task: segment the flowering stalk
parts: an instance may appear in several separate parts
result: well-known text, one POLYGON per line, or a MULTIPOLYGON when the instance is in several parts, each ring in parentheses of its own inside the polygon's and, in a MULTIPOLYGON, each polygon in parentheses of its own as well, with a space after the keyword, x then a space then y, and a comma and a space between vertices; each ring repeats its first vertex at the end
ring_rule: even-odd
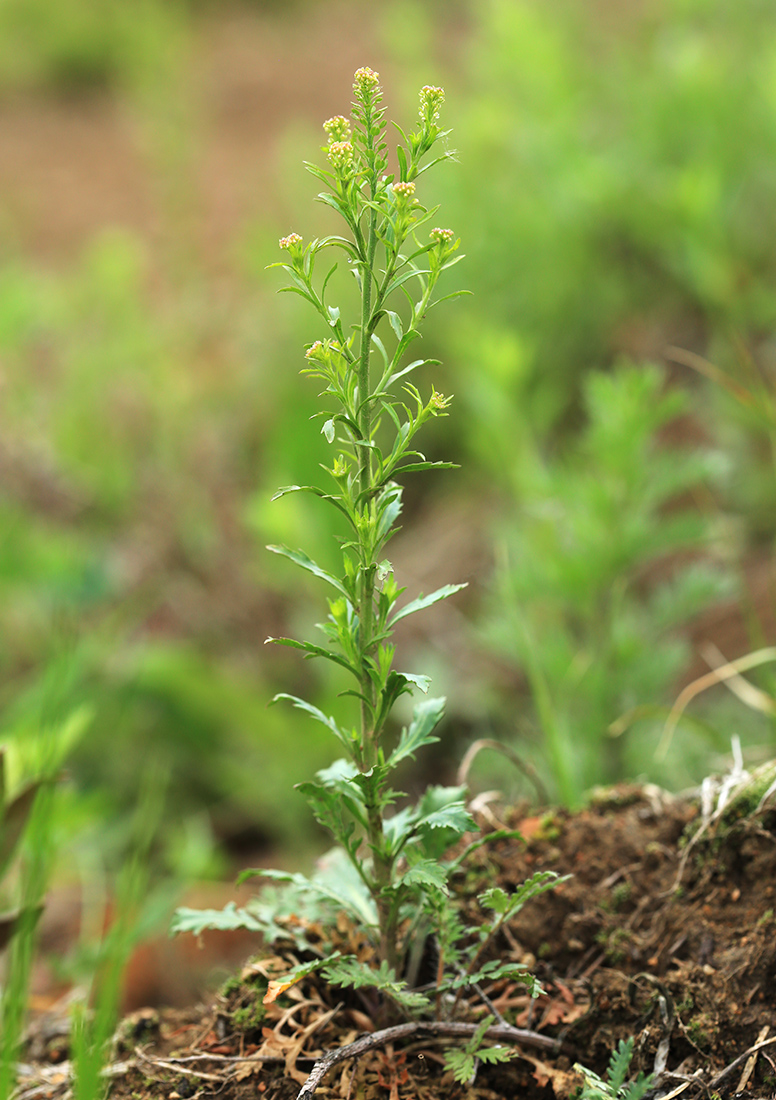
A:
MULTIPOLYGON (((284 882, 342 910, 373 933, 380 965, 351 956, 321 954, 320 945, 280 980, 270 982, 266 1004, 315 970, 336 986, 379 990, 383 1012, 460 1012, 461 990, 481 981, 521 981, 535 997, 540 988, 523 964, 483 958, 492 939, 527 901, 551 888, 558 876, 542 870, 509 894, 497 887, 479 896, 482 909, 493 913, 474 929, 466 928, 447 884, 468 853, 485 842, 476 838, 451 861, 445 853, 474 823, 465 809, 463 788, 428 787, 416 804, 391 812, 400 794, 389 786, 396 766, 432 741, 446 700, 423 698, 390 751, 383 735, 395 701, 405 693, 428 690, 429 678, 394 668, 393 628, 400 620, 458 591, 462 585, 448 585, 398 606, 403 593, 383 552, 401 515, 401 475, 452 464, 428 461, 416 448, 415 436, 432 417, 445 415, 450 400, 433 389, 425 400, 407 376, 428 361, 403 362, 428 310, 443 299, 434 296, 441 273, 459 259, 453 231, 434 227, 422 243, 417 233, 436 213, 421 205, 418 182, 429 167, 451 154, 425 161, 441 133, 436 126, 445 93, 431 86, 421 89, 419 127, 397 147, 398 178, 388 174, 381 93, 377 73, 361 68, 355 75, 352 119, 337 116, 326 121, 328 168, 306 166, 326 188, 318 197, 342 216, 349 232, 306 243, 294 232, 280 241, 289 289, 309 302, 326 326, 326 336, 306 348, 304 374, 322 380, 327 406, 321 433, 336 452, 328 469, 334 487, 286 486, 275 495, 307 491, 336 508, 348 526, 340 575, 325 571, 302 550, 270 546, 335 590, 322 629, 326 645, 286 638, 269 639, 332 662, 352 679, 346 694, 358 700, 358 722, 350 729, 300 697, 279 694, 326 726, 339 742, 344 756, 299 787, 337 844, 311 877, 266 869, 245 871, 237 881, 256 875, 284 882), (359 291, 359 320, 345 328, 338 308, 326 295, 336 263, 321 280, 314 279, 316 257, 332 247, 344 252, 359 291), (427 937, 434 936, 438 966, 435 998, 412 988, 427 937)), ((173 927, 178 931, 241 926, 277 935, 275 920, 232 908, 222 914, 179 909, 173 927)), ((452 1068, 461 1081, 470 1078, 475 1058, 502 1059, 500 1048, 481 1049, 487 1020, 452 1068)))
POLYGON ((428 85, 421 90, 418 128, 397 147, 398 177, 388 174, 384 111, 378 75, 366 67, 355 72, 352 117, 336 116, 324 122, 328 168, 306 165, 325 188, 318 198, 342 216, 348 232, 305 243, 295 232, 280 241, 289 286, 282 288, 299 294, 312 305, 326 326, 327 335, 307 348, 305 374, 324 381, 323 396, 335 405, 324 412, 323 434, 337 452, 328 471, 335 486, 329 492, 314 486, 285 486, 275 497, 298 491, 310 492, 337 508, 348 524, 349 536, 343 543, 343 572, 338 577, 322 569, 302 551, 270 546, 335 589, 323 627, 327 645, 289 639, 270 639, 335 663, 356 681, 345 693, 358 698, 358 724, 349 730, 301 698, 282 695, 326 725, 338 739, 347 756, 301 787, 317 816, 344 850, 363 886, 368 903, 360 915, 375 925, 381 960, 395 972, 404 953, 398 932, 418 890, 445 890, 436 860, 450 840, 472 826, 459 789, 431 788, 417 806, 392 815, 386 813, 397 797, 387 780, 400 761, 436 739, 432 733, 443 712, 444 699, 427 699, 416 706, 413 719, 389 754, 382 742, 393 704, 402 694, 428 689, 428 677, 394 669, 393 627, 399 620, 461 589, 451 584, 396 608, 402 593, 383 554, 401 511, 402 487, 395 478, 420 470, 450 467, 450 462, 430 462, 415 447, 414 436, 432 418, 445 415, 450 400, 433 389, 425 400, 407 376, 427 361, 403 362, 429 309, 443 299, 434 297, 441 273, 458 261, 458 241, 450 229, 433 228, 424 242, 417 233, 435 214, 421 203, 417 182, 428 168, 452 154, 425 159, 443 134, 437 127, 444 92, 428 85), (338 306, 329 302, 327 292, 336 263, 320 282, 314 277, 317 257, 332 248, 344 253, 361 297, 358 322, 345 328, 338 306))

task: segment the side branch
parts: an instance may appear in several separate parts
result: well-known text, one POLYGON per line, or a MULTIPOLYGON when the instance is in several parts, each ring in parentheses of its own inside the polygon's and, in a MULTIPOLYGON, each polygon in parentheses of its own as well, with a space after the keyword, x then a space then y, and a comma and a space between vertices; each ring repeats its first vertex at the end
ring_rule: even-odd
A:
MULTIPOLYGON (((371 1049, 396 1041, 418 1036, 437 1036, 470 1037, 477 1031, 478 1025, 461 1022, 428 1021, 406 1023, 363 1035, 354 1041, 327 1053, 315 1064, 296 1100, 309 1100, 313 1095, 327 1073, 335 1064, 360 1056, 371 1049)), ((562 1051, 573 1056, 573 1052, 559 1040, 529 1030, 516 1028, 506 1024, 495 1024, 485 1032, 484 1038, 543 1049, 558 1053, 562 1051)))

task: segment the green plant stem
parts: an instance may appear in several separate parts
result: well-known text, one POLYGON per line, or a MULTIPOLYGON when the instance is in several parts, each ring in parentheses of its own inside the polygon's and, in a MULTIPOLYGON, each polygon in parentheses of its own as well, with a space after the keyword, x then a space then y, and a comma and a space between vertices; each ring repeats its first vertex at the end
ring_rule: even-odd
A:
MULTIPOLYGON (((375 547, 370 543, 369 553, 362 556, 359 589, 359 612, 361 671, 361 744, 365 750, 362 759, 362 770, 367 770, 376 763, 379 729, 374 727, 375 705, 374 685, 367 665, 372 644, 375 561, 375 547)), ((380 955, 393 968, 397 968, 396 917, 388 893, 392 881, 393 861, 385 852, 382 815, 375 790, 367 806, 368 844, 372 852, 373 866, 372 891, 377 910, 380 941, 380 955)), ((370 376, 370 356, 373 321, 372 312, 372 275, 377 242, 375 210, 369 212, 366 264, 362 280, 361 341, 358 371, 360 412, 359 425, 362 443, 369 444, 372 432, 372 410, 370 376)), ((372 509, 372 455, 370 446, 363 445, 360 449, 359 488, 363 509, 372 509)), ((375 198, 374 181, 371 187, 371 200, 375 198)))
MULTIPOLYGON (((370 383, 370 365, 372 274, 377 241, 375 211, 370 209, 366 261, 362 279, 361 340, 358 370, 359 427, 361 436, 359 479, 359 489, 363 510, 371 510, 372 466, 371 447, 372 415, 370 383)), ((373 764, 377 731, 373 729, 374 703, 374 689, 366 664, 371 644, 374 589, 374 562, 362 556, 359 586, 359 616, 361 663, 361 745, 372 749, 364 754, 364 771, 373 764)), ((375 189, 373 184, 370 192, 373 200, 375 189)))

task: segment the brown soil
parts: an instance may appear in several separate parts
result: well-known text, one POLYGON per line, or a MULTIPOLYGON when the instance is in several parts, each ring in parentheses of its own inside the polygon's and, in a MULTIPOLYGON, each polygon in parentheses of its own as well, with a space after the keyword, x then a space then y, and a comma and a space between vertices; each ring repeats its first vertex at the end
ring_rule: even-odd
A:
MULTIPOLYGON (((663 1067, 657 1095, 767 1097, 776 1095, 776 1045, 742 1058, 754 1044, 770 1038, 776 1004, 776 809, 751 810, 760 796, 737 797, 700 832, 699 804, 653 788, 620 787, 605 792, 577 815, 561 811, 527 819, 513 811, 503 824, 519 826, 525 839, 496 839, 471 856, 456 888, 473 924, 479 921, 478 893, 498 883, 509 891, 539 868, 571 876, 552 892, 530 902, 509 927, 499 947, 502 957, 525 961, 539 977, 546 993, 533 1002, 516 982, 498 981, 484 991, 504 1021, 529 1033, 506 1065, 480 1067, 471 1085, 457 1085, 442 1066, 442 1051, 456 1040, 419 1032, 335 1065, 317 1090, 316 1096, 428 1100, 439 1096, 488 1100, 518 1096, 533 1100, 569 1096, 581 1081, 571 1068, 576 1060, 603 1075, 616 1043, 634 1036, 633 1073, 663 1067)), ((286 968, 293 952, 274 946, 272 958, 259 956, 204 1007, 134 1013, 123 1022, 112 1075, 112 1097, 146 1100, 197 1096, 291 1098, 298 1094, 317 1057, 374 1030, 373 1006, 367 1000, 311 978, 288 990, 266 1009, 261 1002, 270 976, 286 968)), ((25 1061, 30 1063, 28 1081, 67 1086, 67 1038, 45 1016, 35 1023, 25 1061)), ((343 923, 325 936, 338 947, 364 949, 359 932, 343 923)), ((459 1007, 459 1019, 478 1021, 489 1011, 477 995, 459 1007)))

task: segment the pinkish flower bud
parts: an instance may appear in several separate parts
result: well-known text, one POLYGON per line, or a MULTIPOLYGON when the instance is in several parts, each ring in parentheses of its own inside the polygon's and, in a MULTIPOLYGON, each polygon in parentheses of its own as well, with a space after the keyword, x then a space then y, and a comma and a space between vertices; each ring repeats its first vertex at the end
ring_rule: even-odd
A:
POLYGON ((369 67, 362 67, 355 72, 354 77, 353 89, 356 97, 359 101, 364 101, 372 98, 375 92, 379 92, 379 74, 375 72, 369 67))
POLYGON ((292 233, 285 237, 281 238, 279 241, 279 248, 286 250, 295 251, 297 246, 301 244, 303 239, 298 233, 292 233))
POLYGON ((343 174, 347 173, 352 166, 354 151, 351 141, 333 141, 329 144, 327 152, 330 162, 338 173, 343 174))
POLYGON ((414 198, 416 188, 414 182, 408 182, 400 181, 394 185, 393 190, 398 202, 404 205, 408 205, 415 201, 414 198))

